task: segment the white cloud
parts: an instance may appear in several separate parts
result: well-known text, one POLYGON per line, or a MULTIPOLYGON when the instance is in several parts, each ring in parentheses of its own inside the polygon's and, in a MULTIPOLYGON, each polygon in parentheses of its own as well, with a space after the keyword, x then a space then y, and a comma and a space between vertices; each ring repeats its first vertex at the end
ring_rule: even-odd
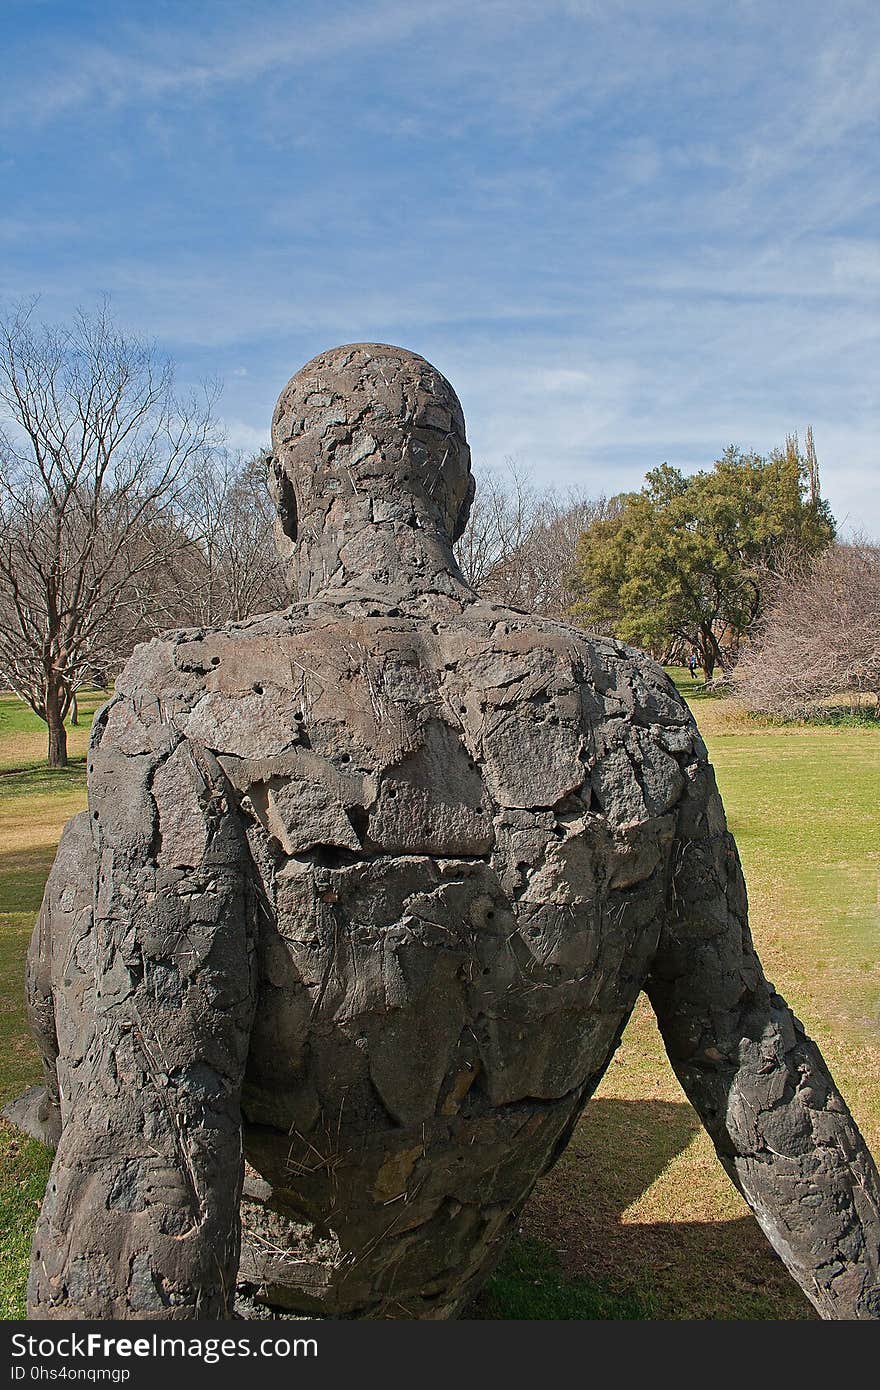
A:
POLYGON ((0 235, 16 252, 44 235, 60 253, 4 264, 2 291, 42 290, 47 314, 63 313, 106 287, 124 321, 163 340, 191 375, 227 369, 224 402, 237 448, 263 442, 274 397, 288 374, 331 342, 397 340, 435 360, 461 392, 478 456, 497 463, 514 453, 548 482, 580 479, 594 489, 634 485, 660 459, 705 466, 732 440, 764 450, 812 419, 835 507, 880 518, 870 495, 880 415, 871 364, 880 356, 878 340, 877 144, 868 138, 880 91, 880 10, 849 0, 843 18, 816 0, 799 3, 796 23, 757 0, 734 0, 720 12, 692 0, 662 3, 498 0, 336 6, 330 17, 304 2, 249 10, 204 4, 154 26, 108 21, 99 41, 66 43, 62 68, 52 61, 52 39, 41 40, 0 98, 17 123, 101 116, 111 134, 135 125, 157 160, 143 175, 145 188, 161 187, 182 146, 190 155, 175 192, 211 204, 225 164, 243 158, 238 125, 273 167, 237 184, 251 200, 246 236, 194 215, 175 239, 168 206, 157 205, 156 228, 131 245, 114 189, 136 187, 139 148, 120 136, 88 151, 107 173, 109 206, 51 218, 5 206, 0 235), (344 158, 355 120, 376 155, 358 168, 344 158), (196 118, 205 123, 200 150, 217 151, 215 168, 201 168, 186 139, 196 118), (59 72, 52 84, 34 82, 36 69, 59 72))
POLYGON ((270 423, 268 419, 263 429, 235 417, 224 417, 221 409, 221 418, 225 430, 227 445, 234 450, 240 450, 245 453, 250 454, 266 446, 270 435, 270 423))
POLYGON ((365 8, 354 6, 321 20, 299 18, 297 9, 257 11, 246 21, 225 26, 178 23, 172 26, 142 26, 130 20, 111 27, 106 40, 64 40, 63 55, 50 83, 41 82, 36 89, 28 72, 5 83, 0 99, 0 118, 21 120, 23 116, 42 124, 74 109, 103 101, 111 107, 184 95, 192 101, 213 89, 252 82, 271 73, 337 58, 353 50, 367 50, 400 41, 470 11, 464 0, 433 0, 429 7, 393 0, 365 8))

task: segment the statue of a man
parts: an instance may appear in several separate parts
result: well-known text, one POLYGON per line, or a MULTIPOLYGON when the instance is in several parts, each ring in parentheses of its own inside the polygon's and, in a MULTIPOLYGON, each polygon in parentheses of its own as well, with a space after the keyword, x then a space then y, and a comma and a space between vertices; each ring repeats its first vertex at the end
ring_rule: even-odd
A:
POLYGON ((649 994, 675 1072, 765 1234, 824 1318, 880 1317, 880 1186, 873 1161, 817 1049, 764 975, 749 936, 745 885, 704 746, 686 706, 655 663, 619 643, 479 599, 463 580, 451 548, 466 524, 473 488, 461 406, 448 382, 422 358, 398 348, 361 344, 323 353, 290 380, 274 412, 272 473, 284 543, 294 549, 299 599, 288 611, 217 628, 174 632, 137 649, 96 721, 89 756, 89 808, 66 826, 36 929, 30 960, 30 1015, 46 1062, 45 1120, 59 1144, 33 1246, 28 1309, 33 1318, 221 1318, 233 1315, 237 1277, 249 1308, 363 1317, 452 1318, 489 1274, 536 1179, 552 1165, 608 1065, 641 989, 649 994))

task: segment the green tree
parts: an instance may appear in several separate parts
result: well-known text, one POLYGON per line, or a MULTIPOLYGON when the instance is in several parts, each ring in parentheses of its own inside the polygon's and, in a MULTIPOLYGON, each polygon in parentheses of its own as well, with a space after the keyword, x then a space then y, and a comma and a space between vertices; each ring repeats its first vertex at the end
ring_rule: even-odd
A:
POLYGON ((817 554, 833 540, 836 528, 827 503, 821 498, 811 433, 803 455, 795 434, 765 458, 730 446, 710 469, 687 477, 666 463, 648 473, 642 490, 617 497, 611 515, 592 523, 580 541, 572 584, 577 596, 573 611, 589 625, 660 654, 676 643, 694 648, 709 680, 718 666, 725 670, 743 635, 761 613, 767 578, 784 560, 817 554))

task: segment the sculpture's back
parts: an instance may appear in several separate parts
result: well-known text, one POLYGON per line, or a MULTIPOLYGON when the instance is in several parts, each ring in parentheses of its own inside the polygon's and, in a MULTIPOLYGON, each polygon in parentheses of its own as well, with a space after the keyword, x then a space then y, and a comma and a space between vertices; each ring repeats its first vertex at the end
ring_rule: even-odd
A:
MULTIPOLYGON (((466 518, 472 486, 460 407, 448 383, 421 359, 397 349, 361 344, 314 359, 282 392, 274 423, 274 477, 283 532, 296 550, 301 600, 288 612, 213 631, 178 633, 138 650, 96 727, 90 759, 90 820, 97 893, 69 884, 71 852, 58 858, 38 930, 33 1014, 52 1074, 59 1042, 63 1135, 35 1249, 30 1298, 34 1315, 168 1317, 229 1312, 235 1273, 240 1127, 250 1168, 245 1191, 239 1307, 386 1317, 453 1316, 490 1270, 524 1198, 558 1153, 608 1062, 641 987, 650 989, 673 1060, 734 1178, 765 1213, 767 1180, 759 1161, 785 1093, 785 1132, 811 1124, 811 1106, 852 1145, 854 1128, 827 1075, 761 973, 748 936, 742 878, 698 732, 662 671, 632 650, 478 600, 462 581, 450 549, 466 518), (730 1128, 731 1097, 747 1094, 754 1124, 730 1128), (790 1079, 810 1073, 811 1100, 790 1079)), ((876 1264, 860 1262, 831 1296, 795 1243, 768 1232, 823 1309, 876 1310, 876 1264)), ((815 1187, 818 1162, 841 1224, 856 1199, 847 1165, 802 1159, 785 1178, 815 1187)), ((84 844, 85 821, 76 821, 67 843, 84 844)))
POLYGON ((660 931, 674 803, 685 782, 678 763, 646 729, 631 731, 622 705, 634 682, 664 721, 663 735, 681 754, 691 741, 679 708, 659 684, 649 691, 637 662, 608 651, 620 685, 612 698, 589 684, 590 648, 564 630, 538 632, 527 618, 479 607, 427 634, 408 618, 335 621, 320 640, 294 644, 294 661, 309 668, 308 693, 268 687, 274 705, 294 698, 304 743, 256 766, 220 751, 223 768, 251 805, 249 833, 268 911, 261 934, 261 988, 242 1102, 247 1157, 274 1191, 264 1211, 249 1205, 242 1273, 280 1306, 322 1306, 338 1314, 449 1316, 488 1270, 526 1194, 557 1153, 608 1061, 648 969, 660 931), (649 744, 651 786, 646 797, 621 749, 630 735, 636 752, 649 744), (340 689, 350 717, 339 740, 340 689), (285 1225, 313 1220, 317 1237, 285 1225), (592 719, 585 720, 583 702, 593 695, 592 719))

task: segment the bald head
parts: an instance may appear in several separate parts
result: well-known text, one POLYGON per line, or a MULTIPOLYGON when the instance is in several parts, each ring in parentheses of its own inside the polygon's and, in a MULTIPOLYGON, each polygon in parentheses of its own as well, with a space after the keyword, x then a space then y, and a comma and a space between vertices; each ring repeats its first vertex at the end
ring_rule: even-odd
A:
POLYGON ((320 563, 322 584, 344 573, 377 574, 391 559, 390 535, 407 529, 447 549, 463 532, 474 491, 461 404, 448 381, 423 358, 404 349, 378 344, 356 344, 330 350, 315 358, 292 377, 278 399, 272 426, 274 487, 283 532, 297 547, 301 592, 315 592, 314 568, 320 563))

